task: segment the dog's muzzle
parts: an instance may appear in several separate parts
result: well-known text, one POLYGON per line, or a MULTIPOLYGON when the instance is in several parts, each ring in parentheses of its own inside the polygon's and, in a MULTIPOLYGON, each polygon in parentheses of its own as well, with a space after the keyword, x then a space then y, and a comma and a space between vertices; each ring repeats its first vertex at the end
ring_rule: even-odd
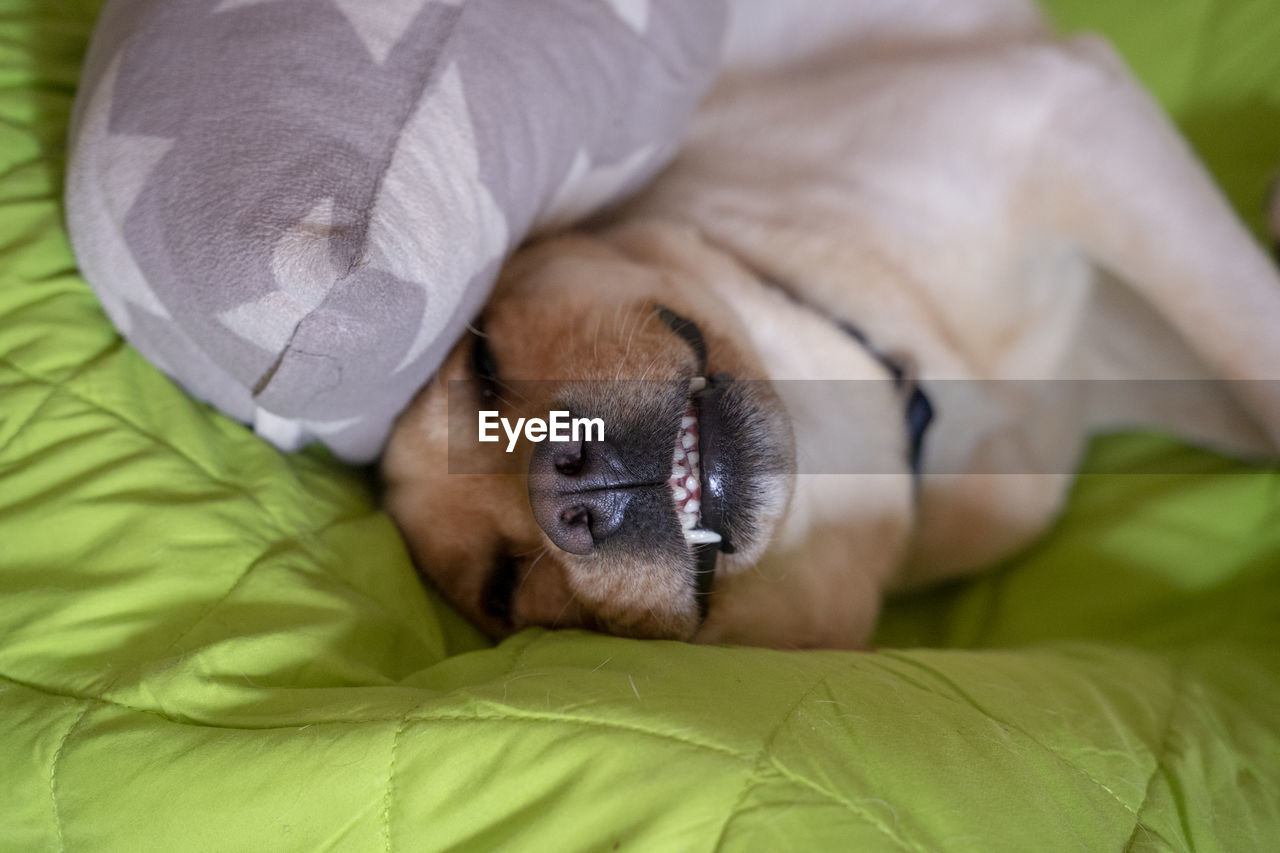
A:
POLYGON ((654 544, 657 520, 669 518, 674 506, 680 538, 691 548, 725 544, 714 523, 724 501, 713 427, 716 421, 715 401, 728 376, 709 381, 700 377, 689 384, 687 406, 672 441, 668 432, 657 446, 651 436, 640 439, 624 430, 621 440, 548 442, 537 445, 530 458, 529 495, 534 518, 554 545, 567 552, 587 556, 613 539, 640 538, 654 544))

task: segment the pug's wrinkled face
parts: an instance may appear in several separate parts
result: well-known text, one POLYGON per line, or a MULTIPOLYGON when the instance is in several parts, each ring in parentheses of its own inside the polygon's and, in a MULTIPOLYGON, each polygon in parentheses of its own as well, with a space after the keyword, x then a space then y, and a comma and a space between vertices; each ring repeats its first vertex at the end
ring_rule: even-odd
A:
POLYGON ((683 275, 635 262, 599 240, 566 236, 523 251, 509 263, 487 308, 398 421, 383 461, 387 507, 404 534, 419 569, 469 618, 495 638, 527 626, 580 627, 633 637, 693 639, 716 602, 714 579, 757 561, 788 503, 794 447, 788 422, 732 313, 683 275), (561 436, 521 430, 514 442, 507 433, 523 418, 549 421, 554 412, 565 412, 561 436), (489 425, 489 441, 479 441, 482 413, 489 425), (583 427, 575 436, 568 426, 575 420, 583 427))

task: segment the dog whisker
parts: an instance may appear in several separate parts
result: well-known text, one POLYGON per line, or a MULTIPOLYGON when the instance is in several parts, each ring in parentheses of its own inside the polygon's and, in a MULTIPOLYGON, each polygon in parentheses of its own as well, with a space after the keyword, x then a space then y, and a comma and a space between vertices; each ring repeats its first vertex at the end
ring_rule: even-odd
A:
POLYGON ((630 325, 624 354, 618 365, 618 369, 615 374, 615 382, 621 378, 621 371, 629 359, 635 337, 652 318, 652 314, 646 309, 632 311, 634 321, 630 325))
POLYGON ((522 591, 526 583, 531 576, 536 566, 549 552, 549 547, 544 546, 538 555, 524 570, 515 588, 515 593, 522 591))
POLYGON ((552 621, 550 627, 553 629, 559 627, 560 620, 564 617, 565 613, 571 605, 577 603, 578 597, 576 590, 571 587, 569 588, 570 596, 552 621))
POLYGON ((528 397, 517 390, 508 383, 499 379, 494 379, 494 384, 518 398, 521 403, 528 402, 528 397))
POLYGON ((501 395, 495 392, 492 392, 492 396, 500 402, 505 405, 509 408, 516 408, 515 404, 501 395))
POLYGON ((539 554, 538 560, 549 551, 549 546, 541 545, 528 550, 511 554, 511 556, 518 558, 523 558, 535 554, 539 554))
POLYGON ((596 323, 592 346, 593 356, 593 363, 599 363, 599 340, 603 324, 603 315, 597 314, 596 323))

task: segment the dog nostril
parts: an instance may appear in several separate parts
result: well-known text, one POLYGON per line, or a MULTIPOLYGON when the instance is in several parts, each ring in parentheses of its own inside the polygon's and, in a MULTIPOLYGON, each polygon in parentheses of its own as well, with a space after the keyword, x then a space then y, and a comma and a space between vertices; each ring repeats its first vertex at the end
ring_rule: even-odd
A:
POLYGON ((583 445, 579 443, 574 446, 558 446, 553 452, 551 459, 552 465, 558 473, 564 476, 575 477, 580 474, 584 465, 583 445))
POLYGON ((565 476, 576 476, 581 472, 582 466, 582 461, 580 456, 572 458, 557 458, 554 463, 555 470, 565 476))
POLYGON ((588 555, 607 539, 617 534, 622 527, 626 510, 631 498, 631 485, 617 469, 616 451, 609 445, 586 447, 584 442, 541 443, 531 454, 529 472, 529 498, 535 521, 555 546, 571 554, 588 555))
POLYGON ((566 506, 557 508, 561 498, 553 494, 533 492, 530 497, 535 518, 556 547, 569 553, 581 555, 590 554, 596 546, 596 537, 592 530, 595 519, 592 508, 585 503, 575 501, 566 506))
POLYGON ((579 505, 573 507, 567 508, 561 512, 560 517, 561 524, 571 527, 583 527, 589 529, 591 518, 589 510, 585 506, 579 505))

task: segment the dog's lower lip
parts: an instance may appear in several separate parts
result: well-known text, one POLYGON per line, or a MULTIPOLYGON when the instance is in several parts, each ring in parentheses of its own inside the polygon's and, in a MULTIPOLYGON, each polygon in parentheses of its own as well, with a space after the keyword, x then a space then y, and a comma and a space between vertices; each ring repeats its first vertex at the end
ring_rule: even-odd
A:
POLYGON ((726 469, 732 462, 731 456, 722 445, 723 434, 721 428, 722 416, 720 405, 724 393, 734 379, 727 374, 719 374, 710 378, 704 391, 695 396, 701 436, 701 519, 703 527, 715 531, 720 537, 718 551, 733 554, 734 546, 727 529, 729 502, 726 490, 727 482, 726 469))

